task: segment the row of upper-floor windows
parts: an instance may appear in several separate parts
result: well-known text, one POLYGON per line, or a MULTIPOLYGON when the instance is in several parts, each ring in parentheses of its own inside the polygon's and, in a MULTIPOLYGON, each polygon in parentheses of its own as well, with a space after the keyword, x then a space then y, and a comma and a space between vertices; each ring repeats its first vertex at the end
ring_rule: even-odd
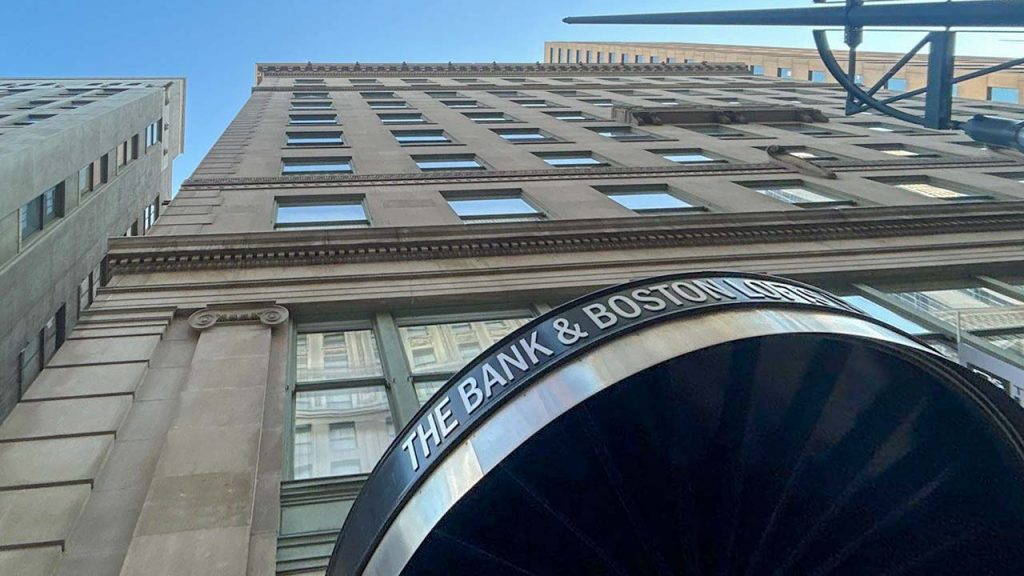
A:
MULTIPOLYGON (((629 83, 648 82, 699 82, 716 81, 722 83, 752 80, 748 77, 703 77, 682 76, 673 78, 667 77, 635 77, 631 78, 601 77, 595 79, 606 82, 625 82, 629 83)), ((992 86, 987 88, 986 99, 993 102, 1015 104, 1020 102, 1020 88, 992 86)), ((540 79, 518 78, 502 78, 503 81, 517 84, 546 82, 550 80, 568 83, 576 83, 594 79, 562 78, 544 78, 540 79)), ((314 89, 327 86, 323 79, 295 79, 293 86, 297 89, 314 89)), ((885 88, 894 92, 907 91, 907 81, 906 77, 894 77, 887 80, 885 88)), ((811 69, 807 73, 806 80, 817 83, 829 82, 827 71, 811 69)), ((355 87, 386 87, 379 79, 352 79, 348 81, 355 87)), ((793 79, 792 67, 778 67, 770 71, 774 77, 785 80, 793 79)), ((408 85, 426 87, 437 83, 433 80, 424 78, 403 78, 403 82, 408 85)), ((457 78, 452 80, 464 85, 491 83, 491 79, 469 78, 457 78)), ((749 68, 754 78, 767 76, 765 65, 751 65, 749 68)), ((657 56, 633 55, 631 62, 656 62, 660 60, 657 56)), ((864 84, 864 76, 858 73, 854 80, 858 84, 864 84)), ((624 62, 630 56, 619 53, 618 58, 624 62)), ((953 96, 957 95, 959 85, 953 85, 953 96)), ((614 60, 616 53, 612 52, 607 55, 614 60)), ((675 58, 665 58, 669 62, 674 62, 675 58)), ((694 59, 685 59, 686 62, 694 62, 694 59)))
MULTIPOLYGON (((619 89, 602 87, 598 90, 618 95, 641 99, 655 106, 703 105, 750 106, 777 105, 779 101, 784 103, 836 108, 844 106, 844 95, 832 89, 794 88, 789 89, 771 88, 716 89, 692 88, 674 88, 655 91, 648 89, 619 89), (750 95, 765 99, 764 101, 741 97, 737 94, 750 95), (813 98, 805 98, 802 94, 809 94, 813 98)), ((565 105, 544 99, 543 94, 548 93, 561 97, 573 98, 582 103, 602 107, 622 106, 624 103, 583 90, 550 90, 486 90, 484 94, 510 100, 514 103, 527 108, 557 108, 565 105)), ((391 91, 363 91, 358 93, 372 110, 397 110, 414 108, 406 99, 409 95, 391 91)), ((335 106, 330 92, 293 92, 290 109, 295 112, 332 110, 335 106)), ((426 90, 424 94, 438 100, 450 108, 490 108, 487 104, 478 100, 476 95, 468 95, 456 90, 426 90)), ((1016 89, 990 87, 988 100, 999 103, 1000 110, 1019 111, 1013 104, 1018 96, 1016 89)), ((969 115, 975 113, 971 109, 990 105, 968 100, 956 100, 954 112, 969 115)), ((906 79, 890 78, 885 87, 892 92, 904 92, 907 88, 906 79)), ((899 105, 923 109, 924 101, 919 97, 908 99, 899 105)), ((824 72, 810 71, 809 76, 813 82, 824 82, 824 72)), ((863 77, 857 74, 856 82, 863 85, 863 77)), ((789 75, 789 69, 780 69, 778 73, 789 75)), ((954 97, 958 92, 954 84, 954 97)))
MULTIPOLYGON (((277 199, 274 225, 276 229, 313 229, 367 227, 372 223, 362 196, 349 194, 297 198, 281 197, 277 199)), ((549 219, 552 215, 542 208, 542 204, 520 189, 440 192, 441 196, 455 215, 465 224, 532 221, 549 219)), ((713 209, 700 201, 699 196, 669 185, 655 183, 634 185, 597 185, 593 190, 637 215, 654 214, 697 213, 713 209)), ((862 200, 841 191, 803 180, 777 179, 773 180, 735 182, 742 188, 782 203, 802 208, 840 208, 866 205, 862 200)), ((872 181, 933 200, 952 202, 973 202, 991 200, 996 196, 952 182, 924 175, 873 178, 872 181)), ((1024 184, 1024 174, 1009 175, 1024 184)))
MULTIPOLYGON (((645 142, 686 140, 688 136, 664 131, 656 133, 620 124, 612 124, 578 110, 550 114, 552 118, 566 122, 595 124, 582 126, 585 130, 616 142, 645 142)), ((516 144, 573 142, 579 134, 561 136, 548 129, 524 126, 488 128, 491 134, 505 141, 516 144)), ((310 131, 290 130, 285 133, 285 147, 342 147, 350 144, 342 130, 316 130, 310 131)), ((747 125, 759 129, 779 130, 815 138, 853 138, 865 135, 834 128, 832 124, 812 124, 787 122, 747 125)), ((723 140, 773 140, 776 136, 731 125, 697 125, 687 124, 673 126, 690 132, 723 140)), ((391 129, 390 134, 399 145, 417 145, 460 144, 447 130, 439 128, 410 129, 391 129)), ((863 129, 872 132, 908 135, 937 134, 917 127, 878 122, 850 122, 838 126, 863 129)), ((893 156, 912 157, 919 156, 939 157, 939 153, 924 147, 887 143, 883 144, 854 144, 859 147, 883 152, 893 156)), ((518 119, 502 113, 482 113, 465 115, 476 124, 519 124, 518 119)), ((380 115, 382 125, 429 124, 421 115, 403 115, 399 118, 393 118, 388 115, 380 115)), ((338 125, 325 122, 321 124, 302 124, 311 126, 338 125)), ((372 137, 366 136, 375 146, 380 142, 372 137)), ((831 159, 840 158, 842 154, 830 154, 831 159)))
MULTIPOLYGON (((292 342, 294 394, 291 399, 293 430, 288 473, 295 479, 367 474, 404 424, 398 414, 410 414, 427 402, 448 380, 476 356, 527 323, 551 302, 468 314, 426 316, 378 315, 376 320, 347 322, 334 329, 300 326, 292 342), (385 373, 391 377, 391 385, 386 384, 385 373)), ((1024 357, 1024 281, 1007 282, 985 279, 946 285, 877 287, 858 285, 838 290, 841 298, 869 316, 920 338, 951 360, 958 361, 957 336, 962 329, 972 342, 982 341, 990 354, 1024 357)), ((1009 386, 1003 390, 1020 402, 1024 390, 1009 386)))
MULTIPOLYGON (((739 76, 731 77, 727 76, 719 77, 688 75, 674 76, 638 76, 616 77, 612 76, 578 77, 491 77, 455 78, 401 78, 396 80, 403 86, 432 85, 444 85, 448 82, 455 83, 447 85, 484 85, 495 84, 495 79, 510 84, 540 84, 553 81, 568 84, 598 81, 613 83, 659 82, 718 81, 722 82, 743 81, 745 77, 739 76)), ((371 88, 398 85, 392 81, 385 82, 380 79, 353 79, 331 81, 331 87, 343 82, 355 87, 364 87, 371 88)), ((329 87, 326 79, 306 78, 298 78, 291 81, 294 89, 312 90, 329 87)))
MULTIPOLYGON (((140 156, 140 135, 136 134, 117 145, 113 151, 102 155, 80 169, 75 180, 66 179, 53 185, 19 208, 19 245, 22 250, 42 231, 52 225, 60 218, 64 217, 67 191, 67 183, 77 181, 77 195, 80 202, 93 192, 103 187, 140 156)), ((152 145, 148 144, 150 134, 156 134, 162 121, 159 120, 147 126, 147 151, 152 145)))

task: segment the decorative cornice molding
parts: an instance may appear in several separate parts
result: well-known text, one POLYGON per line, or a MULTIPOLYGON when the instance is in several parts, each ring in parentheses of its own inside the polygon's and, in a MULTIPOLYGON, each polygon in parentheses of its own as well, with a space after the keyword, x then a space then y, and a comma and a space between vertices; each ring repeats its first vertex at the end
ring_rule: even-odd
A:
MULTIPOLYGON (((555 91, 573 89, 602 90, 614 92, 621 89, 638 90, 669 90, 678 88, 715 89, 759 89, 766 88, 779 89, 799 87, 806 88, 806 83, 779 81, 775 82, 741 81, 735 80, 736 76, 725 76, 729 81, 713 82, 707 79, 699 84, 686 84, 683 78, 676 79, 672 85, 653 82, 632 82, 628 84, 614 85, 578 78, 570 85, 564 83, 548 84, 533 82, 510 84, 477 83, 461 85, 433 84, 373 85, 258 85, 251 88, 254 94, 273 92, 370 92, 377 91, 400 92, 404 91, 415 92, 471 92, 509 90, 555 91)), ((828 90, 827 86, 815 89, 828 90)))
POLYGON ((695 74, 695 75, 749 73, 747 65, 740 63, 700 63, 618 64, 532 63, 420 63, 416 64, 400 63, 257 63, 256 68, 257 78, 268 77, 297 77, 312 76, 335 77, 384 77, 410 75, 420 75, 436 77, 468 75, 479 76, 521 73, 534 75, 579 73, 586 74, 614 72, 625 75, 644 75, 656 73, 695 74))
POLYGON ((213 306, 196 311, 189 316, 188 323, 191 328, 200 331, 207 329, 219 323, 253 323, 258 322, 271 328, 283 324, 288 318, 288 312, 286 308, 270 303, 245 303, 247 304, 213 306))
POLYGON ((625 250, 839 240, 1024 230, 1024 202, 994 202, 969 205, 936 205, 795 212, 653 216, 637 219, 576 220, 472 226, 449 226, 252 233, 229 235, 155 236, 111 240, 107 263, 110 274, 281 266, 526 255, 530 254, 625 250))
MULTIPOLYGON (((507 181, 572 180, 583 178, 622 178, 699 176, 759 174, 799 174, 794 170, 776 163, 759 163, 711 164, 701 166, 627 167, 613 166, 589 168, 566 168, 510 171, 444 171, 396 174, 317 174, 259 177, 210 177, 190 178, 181 185, 182 190, 206 188, 237 189, 305 187, 328 186, 334 187, 357 186, 395 186, 497 182, 507 181)), ((876 171, 903 168, 926 168, 995 167, 1018 166, 1018 162, 1008 159, 991 160, 966 157, 941 157, 937 158, 894 158, 890 160, 865 160, 845 159, 816 162, 822 166, 838 172, 853 171, 876 171)), ((650 142, 661 147, 671 147, 672 142, 650 142)))

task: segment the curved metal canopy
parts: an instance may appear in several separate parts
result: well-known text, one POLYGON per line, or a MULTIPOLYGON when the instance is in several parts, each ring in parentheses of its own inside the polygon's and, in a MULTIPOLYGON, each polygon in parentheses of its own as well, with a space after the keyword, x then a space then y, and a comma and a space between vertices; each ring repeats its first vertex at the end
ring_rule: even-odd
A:
POLYGON ((821 290, 782 279, 735 273, 707 273, 644 280, 598 292, 547 313, 489 349, 453 378, 402 432, 369 479, 347 519, 331 559, 328 574, 637 574, 1024 573, 1024 413, 994 388, 907 336, 864 316, 821 290), (516 350, 524 368, 515 369, 516 350))

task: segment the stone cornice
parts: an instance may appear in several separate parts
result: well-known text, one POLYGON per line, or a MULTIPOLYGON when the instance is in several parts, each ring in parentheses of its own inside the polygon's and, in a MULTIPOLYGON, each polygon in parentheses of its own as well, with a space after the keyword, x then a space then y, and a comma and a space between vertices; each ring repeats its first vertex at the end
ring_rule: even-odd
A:
POLYGON ((402 63, 256 63, 257 80, 264 77, 373 77, 418 76, 442 77, 449 76, 493 76, 517 73, 536 75, 548 75, 614 73, 622 75, 647 75, 659 73, 686 74, 699 75, 749 73, 747 65, 740 63, 708 63, 613 64, 535 63, 402 63))
MULTIPOLYGON (((681 88, 690 89, 761 89, 765 88, 780 89, 800 87, 807 88, 806 83, 790 82, 782 80, 770 83, 753 81, 745 82, 739 81, 705 82, 689 85, 682 79, 671 85, 652 82, 632 82, 628 84, 616 85, 588 81, 584 78, 578 78, 571 85, 562 83, 557 84, 533 82, 510 84, 479 83, 460 85, 433 84, 375 85, 311 85, 255 86, 251 89, 253 93, 270 92, 394 92, 466 92, 527 90, 536 91, 581 90, 600 90, 614 92, 618 90, 673 90, 681 88)), ((829 89, 826 86, 814 89, 829 89)))
MULTIPOLYGON (((765 174, 798 174, 791 168, 775 163, 759 163, 711 164, 698 166, 626 167, 567 168, 511 171, 443 171, 399 174, 311 174, 265 177, 246 177, 190 178, 182 184, 182 189, 210 188, 235 189, 303 186, 343 187, 348 186, 396 186, 401 185, 477 183, 511 181, 572 180, 587 178, 627 178, 765 174)), ((864 160, 846 159, 815 162, 836 172, 855 171, 873 171, 909 168, 1007 167, 1020 165, 1012 159, 978 159, 967 157, 941 157, 937 158, 896 158, 889 160, 864 160)), ((670 149, 672 142, 654 142, 649 144, 670 149)))
POLYGON ((988 203, 931 205, 765 213, 680 215, 592 220, 572 220, 468 226, 461 225, 406 228, 381 228, 142 237, 111 239, 107 263, 111 274, 232 268, 523 255, 529 254, 792 242, 916 236, 1024 230, 1024 202, 992 202, 988 203))

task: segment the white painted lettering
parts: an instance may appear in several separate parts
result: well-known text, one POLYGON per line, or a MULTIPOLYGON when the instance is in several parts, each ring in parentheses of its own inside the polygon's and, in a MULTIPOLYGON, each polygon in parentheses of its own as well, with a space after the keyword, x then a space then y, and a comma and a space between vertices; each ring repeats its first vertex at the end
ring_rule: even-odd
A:
POLYGON ((648 289, 636 289, 631 294, 634 300, 641 303, 644 309, 651 311, 657 311, 664 310, 667 306, 664 300, 656 296, 652 295, 648 289))
POLYGON ((617 317, 607 311, 604 305, 596 303, 584 307, 583 310, 591 320, 598 328, 603 329, 610 327, 617 323, 617 317))
POLYGON ((504 386, 508 383, 490 364, 484 364, 482 369, 483 375, 483 385, 485 397, 490 398, 492 395, 492 388, 497 384, 504 386))
POLYGON ((669 286, 666 284, 660 284, 662 285, 650 286, 649 290, 657 291, 664 297, 670 301, 674 304, 678 306, 684 303, 680 300, 673 294, 669 290, 669 286))
POLYGON ((414 448, 412 444, 418 435, 414 432, 401 444, 401 449, 409 455, 410 461, 413 471, 419 470, 419 462, 414 448))
POLYGON ((708 294, 695 286, 687 282, 680 281, 672 283, 672 289, 681 297, 691 302, 698 303, 706 302, 708 299, 708 294))
POLYGON ((642 313, 641 307, 625 296, 620 295, 616 295, 608 298, 608 305, 618 316, 626 318, 634 318, 639 317, 642 313))
POLYGON ((465 409, 467 414, 471 414, 477 408, 480 406, 483 400, 483 394, 479 389, 477 379, 470 377, 462 381, 457 387, 465 409))
POLYGON ((551 356, 555 353, 550 349, 542 345, 537 342, 537 332, 535 331, 531 333, 529 342, 524 338, 519 340, 519 345, 527 355, 532 364, 537 365, 540 360, 537 354, 538 352, 547 356, 551 356))
POLYGON ((425 458, 431 456, 430 448, 427 442, 428 438, 433 440, 434 446, 439 446, 441 441, 433 415, 433 413, 428 413, 426 420, 429 425, 425 430, 422 424, 417 424, 417 435, 419 439, 422 452, 425 458))
POLYGON ((522 372, 529 370, 529 365, 526 361, 517 347, 514 344, 509 350, 514 354, 514 358, 503 352, 498 354, 497 360, 503 371, 507 380, 514 380, 515 376, 510 369, 510 365, 518 369, 522 372))
POLYGON ((446 439, 450 434, 459 424, 458 420, 454 419, 454 415, 449 407, 450 399, 447 395, 434 407, 433 412, 440 429, 442 439, 446 439))

